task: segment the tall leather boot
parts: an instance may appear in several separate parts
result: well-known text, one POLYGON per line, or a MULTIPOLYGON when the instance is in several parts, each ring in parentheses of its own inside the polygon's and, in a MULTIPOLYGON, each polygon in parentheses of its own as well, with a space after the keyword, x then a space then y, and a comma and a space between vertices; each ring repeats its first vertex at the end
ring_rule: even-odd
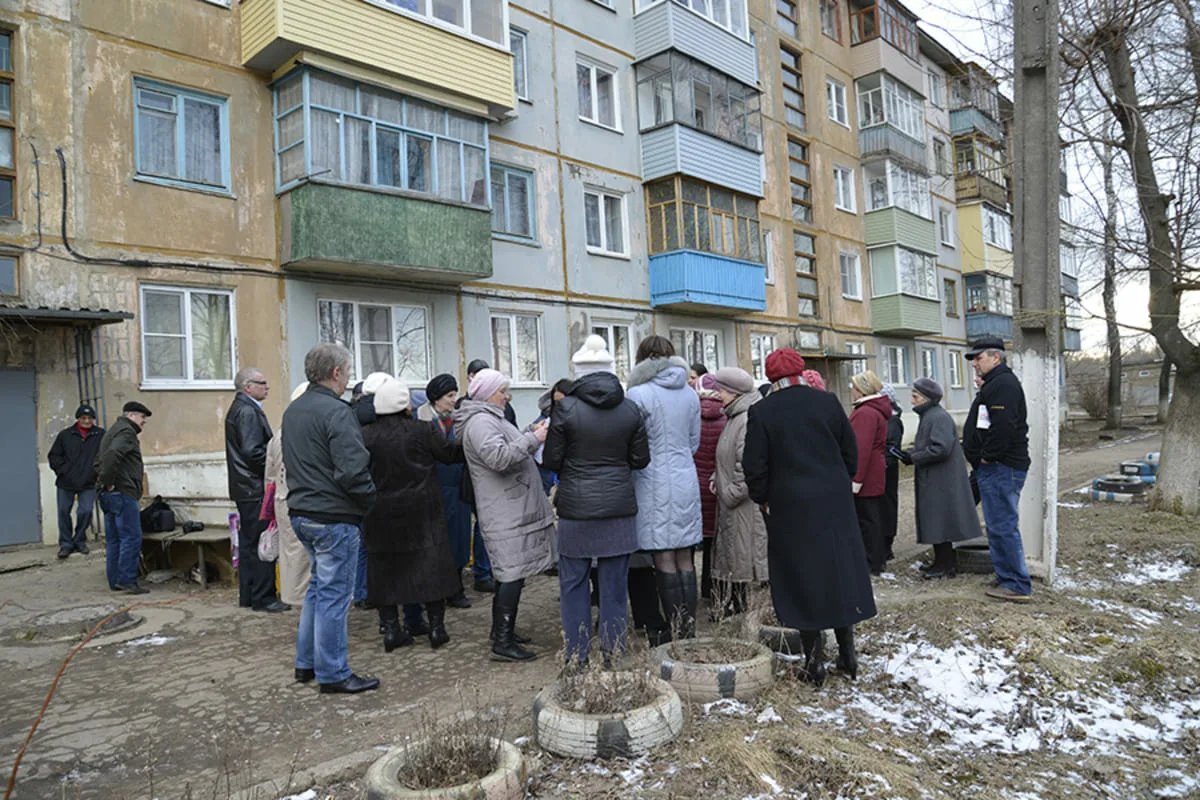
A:
POLYGON ((858 671, 858 661, 855 646, 853 625, 835 629, 835 633, 838 644, 839 654, 836 664, 837 669, 848 674, 852 680, 856 679, 858 671))
POLYGON ((377 607, 377 611, 383 633, 383 643, 385 652, 389 653, 400 647, 408 646, 413 644, 413 639, 400 623, 399 610, 395 605, 377 607))
POLYGON ((826 675, 826 670, 824 662, 823 643, 823 636, 821 631, 802 631, 801 636, 805 659, 802 678, 819 687, 823 685, 826 675))
MULTIPOLYGON (((494 643, 496 640, 500 614, 499 610, 500 604, 498 593, 493 593, 492 612, 492 623, 489 635, 489 643, 494 643)), ((530 644, 533 640, 521 635, 514 628, 513 635, 513 640, 520 645, 530 644)))
POLYGON ((683 603, 683 618, 681 626, 681 638, 695 638, 696 614, 698 607, 698 588, 696 571, 692 570, 677 572, 679 580, 683 603))
MULTIPOLYGON (((656 586, 663 612, 668 628, 672 635, 683 639, 683 621, 685 612, 684 601, 678 573, 655 571, 656 586)), ((671 637, 664 640, 671 641, 671 637)))
POLYGON ((444 622, 446 605, 444 601, 428 602, 425 606, 429 622, 429 640, 432 648, 437 649, 450 641, 444 622))
POLYGON ((536 654, 525 649, 515 641, 515 625, 522 585, 520 581, 498 583, 496 595, 497 601, 495 627, 495 636, 491 651, 493 660, 512 661, 518 662, 536 659, 536 654))

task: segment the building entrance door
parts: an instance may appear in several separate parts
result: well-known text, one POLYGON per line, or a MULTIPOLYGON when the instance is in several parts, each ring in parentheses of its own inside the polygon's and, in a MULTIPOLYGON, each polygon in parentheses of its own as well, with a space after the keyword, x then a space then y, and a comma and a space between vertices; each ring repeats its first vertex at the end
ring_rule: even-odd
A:
POLYGON ((0 546, 40 542, 41 538, 35 396, 35 376, 33 371, 17 370, 0 370, 0 442, 3 442, 0 458, 0 546))

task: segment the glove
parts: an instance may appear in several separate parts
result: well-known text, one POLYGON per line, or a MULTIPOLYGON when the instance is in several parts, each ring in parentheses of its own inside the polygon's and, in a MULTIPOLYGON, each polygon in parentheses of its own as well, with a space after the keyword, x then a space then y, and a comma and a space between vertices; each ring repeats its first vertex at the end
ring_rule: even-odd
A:
POLYGON ((888 454, 907 465, 912 465, 911 455, 906 451, 900 449, 897 447, 893 446, 888 449, 888 454))

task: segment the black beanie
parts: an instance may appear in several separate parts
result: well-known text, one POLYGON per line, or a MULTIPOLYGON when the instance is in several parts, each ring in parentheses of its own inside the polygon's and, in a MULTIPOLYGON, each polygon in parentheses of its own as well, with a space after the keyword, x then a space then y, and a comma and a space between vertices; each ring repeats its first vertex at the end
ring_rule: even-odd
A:
POLYGON ((427 401, 432 404, 447 394, 458 390, 458 385, 455 377, 447 373, 443 373, 436 376, 430 380, 426 387, 427 401))

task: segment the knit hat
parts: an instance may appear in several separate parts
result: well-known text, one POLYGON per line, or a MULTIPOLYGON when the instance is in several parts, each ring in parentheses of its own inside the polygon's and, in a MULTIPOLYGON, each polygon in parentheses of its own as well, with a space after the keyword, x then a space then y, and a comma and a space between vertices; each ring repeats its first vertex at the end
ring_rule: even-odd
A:
POLYGON ((96 420, 97 414, 94 408, 90 405, 86 403, 80 404, 75 413, 75 420, 85 416, 89 416, 96 420))
POLYGON ((436 375, 436 376, 428 382, 425 391, 428 401, 431 403, 435 402, 451 392, 455 392, 459 389, 455 377, 447 373, 436 375))
POLYGON ((873 371, 868 370, 852 377, 850 383, 851 387, 858 390, 862 395, 867 396, 880 393, 883 385, 882 382, 873 371))
POLYGON ((942 387, 935 381, 927 377, 919 377, 913 383, 913 389, 927 398, 934 403, 939 403, 944 394, 942 387))
POLYGON ((395 380, 388 373, 382 372, 373 372, 368 375, 363 382, 362 390, 363 394, 375 394, 383 383, 390 380, 395 380))
POLYGON ((376 415, 381 416, 399 413, 409 408, 410 393, 407 384, 402 381, 390 379, 381 384, 374 393, 374 406, 376 415))
POLYGON ((767 377, 772 383, 788 376, 797 376, 802 374, 806 366, 803 358, 796 350, 789 348, 782 348, 774 351, 766 358, 765 368, 767 377))
POLYGON ((880 393, 889 399, 893 404, 897 403, 895 390, 893 385, 889 383, 883 383, 880 393))
POLYGON ((728 391, 739 395, 748 393, 755 390, 754 380, 751 375, 743 369, 736 367, 723 367, 710 375, 706 375, 701 379, 711 377, 717 386, 728 391))
POLYGON ((802 377, 807 385, 812 388, 822 391, 826 391, 826 385, 820 373, 813 369, 807 369, 802 372, 802 377))
POLYGON ((486 402, 498 391, 510 386, 510 378, 497 370, 486 368, 477 372, 470 382, 468 389, 468 393, 471 399, 486 402))
POLYGON ((615 360, 613 356, 607 349, 607 343, 604 338, 596 334, 590 334, 582 346, 572 357, 572 364, 577 379, 596 372, 605 372, 615 374, 615 360))
POLYGON ((294 402, 296 400, 307 391, 310 385, 308 381, 305 381, 298 384, 293 390, 290 396, 290 402, 294 402))

